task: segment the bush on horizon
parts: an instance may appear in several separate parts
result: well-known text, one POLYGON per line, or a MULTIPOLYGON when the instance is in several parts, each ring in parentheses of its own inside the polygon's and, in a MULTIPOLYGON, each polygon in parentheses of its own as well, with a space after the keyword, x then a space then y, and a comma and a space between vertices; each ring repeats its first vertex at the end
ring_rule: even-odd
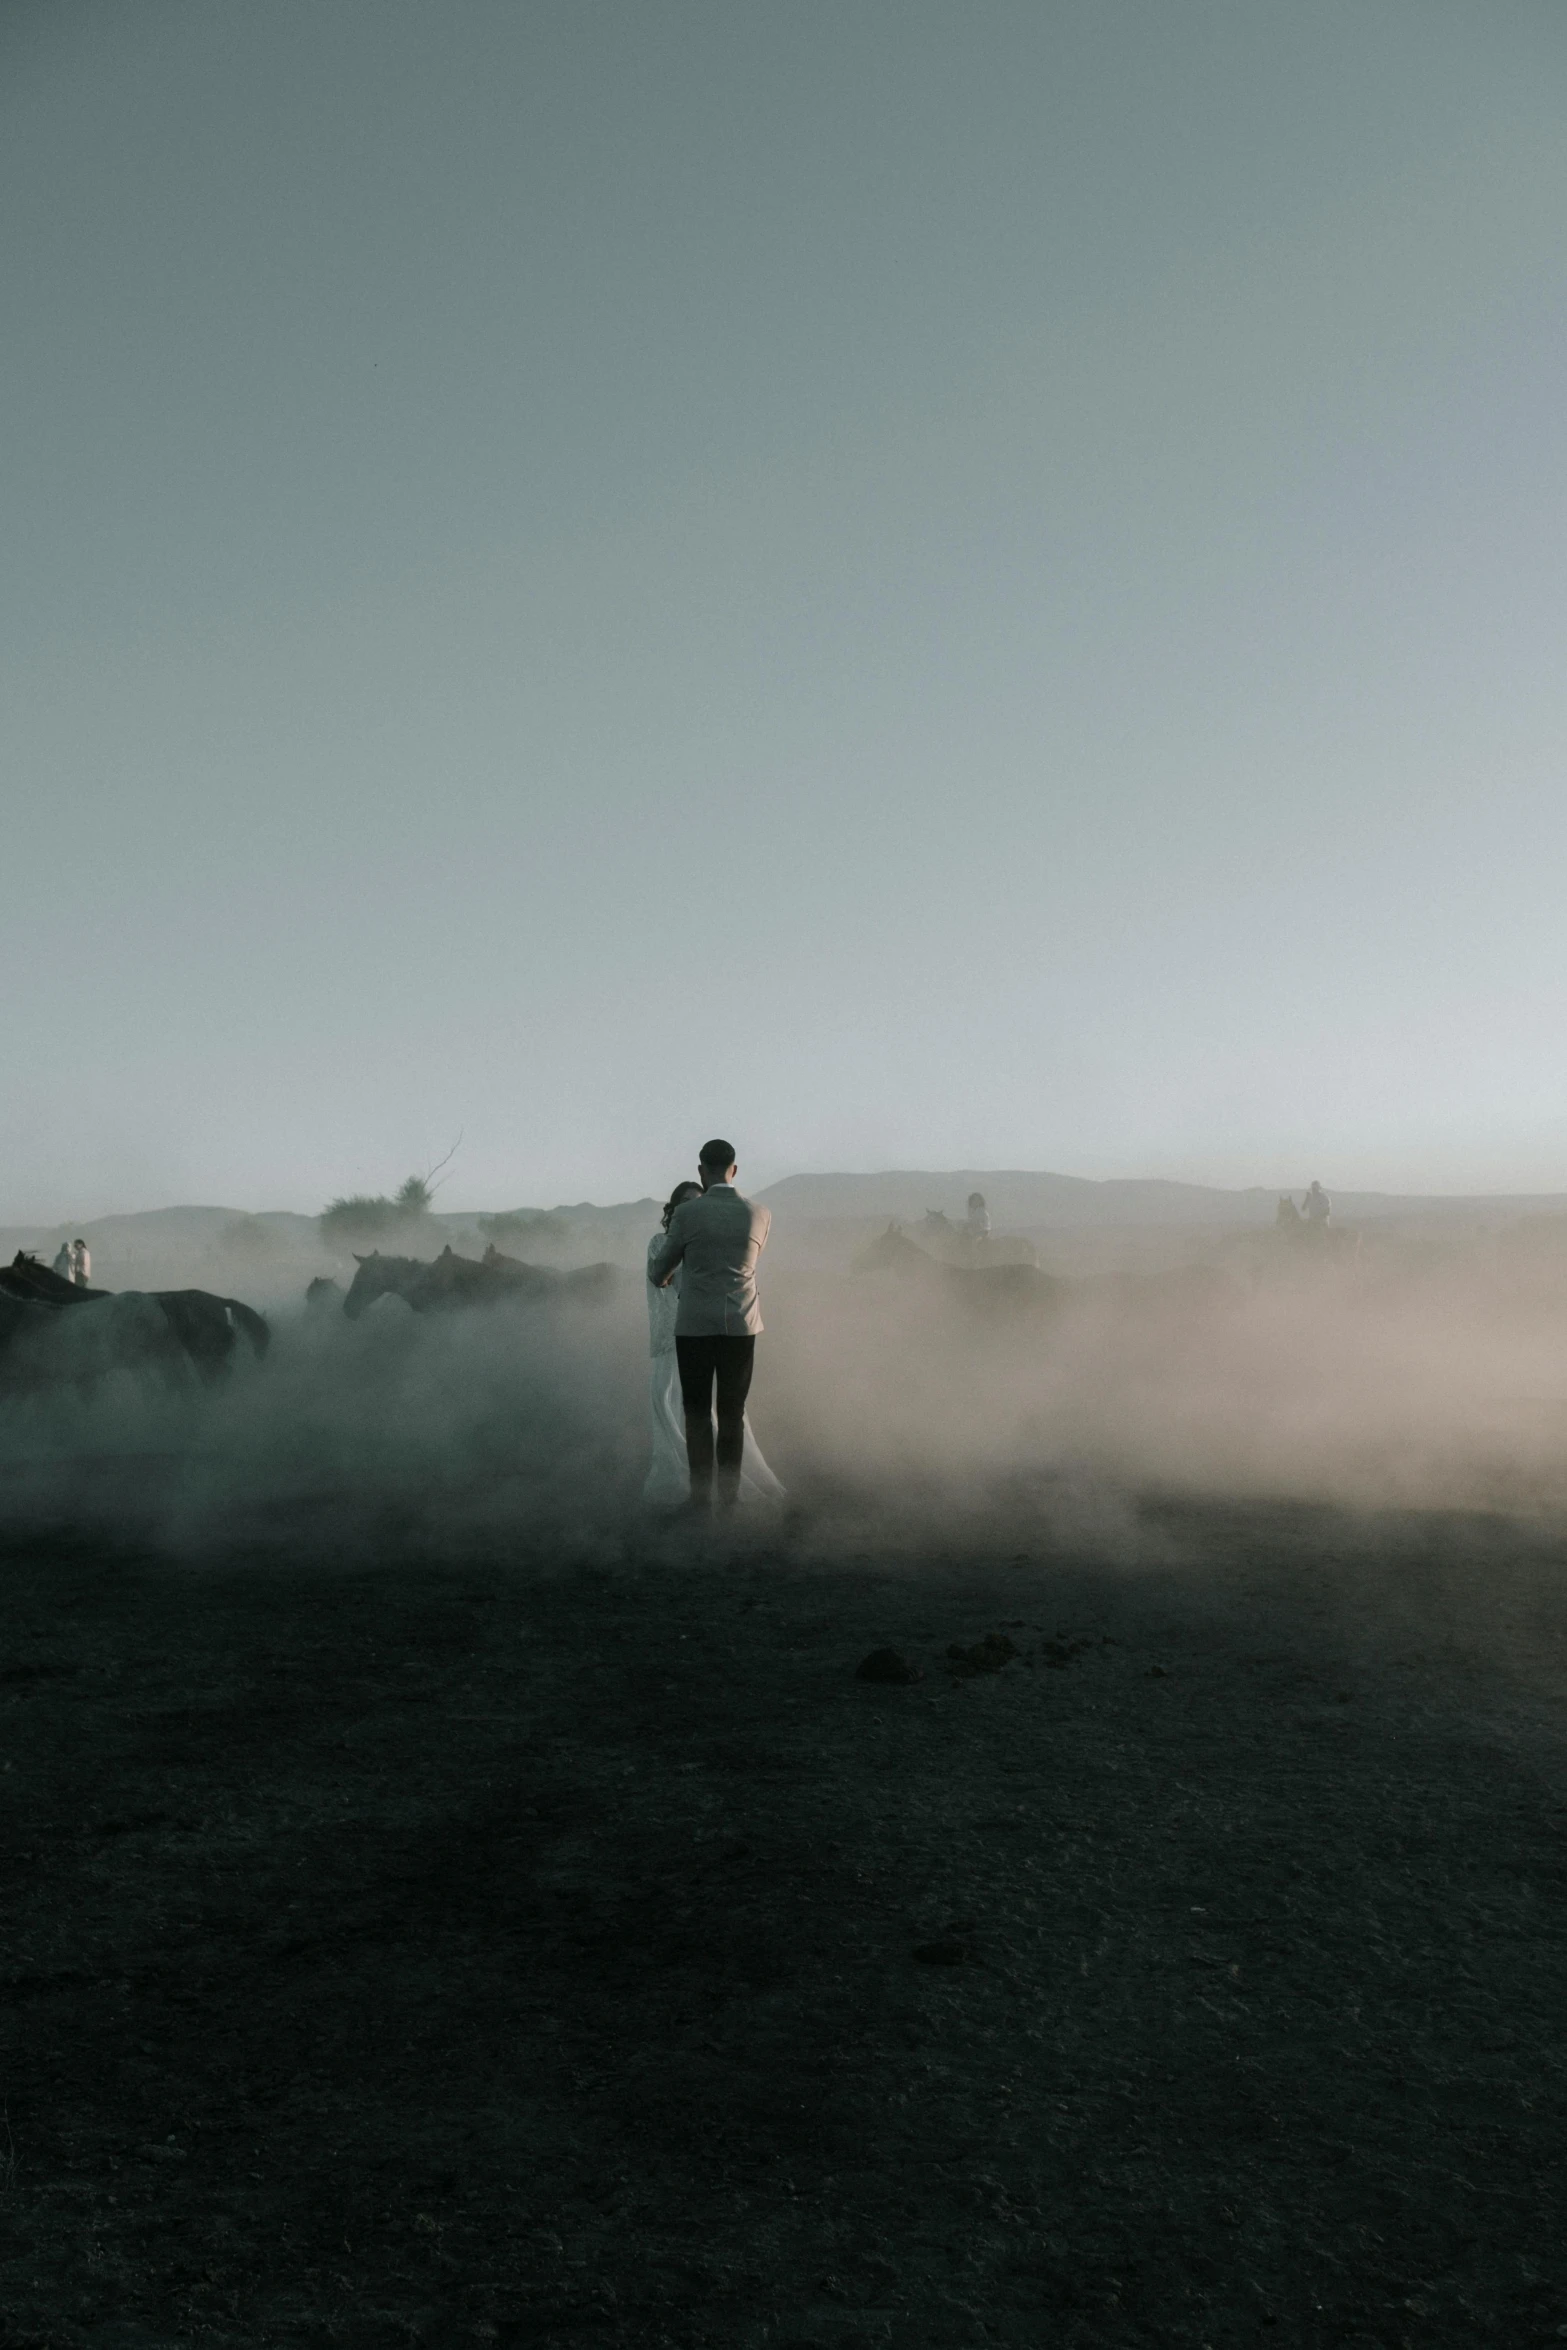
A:
POLYGON ((394 1196, 354 1194, 333 1199, 317 1220, 321 1238, 327 1246, 348 1250, 362 1242, 378 1246, 383 1239, 410 1237, 430 1219, 434 1194, 426 1178, 411 1174, 394 1196))

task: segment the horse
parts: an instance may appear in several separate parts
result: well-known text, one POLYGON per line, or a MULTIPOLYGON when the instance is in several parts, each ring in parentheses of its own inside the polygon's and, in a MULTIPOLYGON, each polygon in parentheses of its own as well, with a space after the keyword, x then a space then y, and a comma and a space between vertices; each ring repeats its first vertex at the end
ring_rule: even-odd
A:
POLYGON ((69 1382, 85 1395, 99 1379, 117 1371, 157 1371, 173 1378, 190 1367, 179 1340, 159 1306, 146 1293, 103 1294, 78 1313, 4 1286, 0 1291, 0 1384, 9 1392, 25 1392, 43 1385, 69 1382))
POLYGON ((514 1300, 537 1302, 563 1295, 593 1301, 601 1300, 615 1284, 615 1269, 605 1262, 562 1273, 506 1257, 490 1246, 481 1261, 458 1257, 448 1245, 433 1262, 372 1252, 354 1257, 358 1269, 343 1301, 344 1315, 354 1320, 381 1295, 398 1295, 416 1312, 442 1311, 514 1300))
POLYGON ((1032 1264, 1020 1261, 972 1265, 954 1264, 934 1257, 905 1233, 895 1218, 883 1233, 860 1249, 850 1268, 856 1276, 886 1271, 904 1279, 918 1279, 974 1306, 1045 1306, 1059 1304, 1065 1293, 1065 1284, 1032 1264))
POLYGON ((1272 1240, 1294 1254, 1306 1255, 1315 1252, 1338 1263, 1352 1263, 1360 1256, 1362 1236, 1360 1231, 1331 1226, 1328 1222, 1307 1218, 1297 1207, 1291 1195, 1278 1198, 1272 1240))
MULTIPOLYGON (((248 1339, 257 1360, 266 1355, 271 1333, 264 1318, 243 1302, 195 1289, 118 1293, 118 1300, 140 1300, 158 1309, 178 1351, 209 1382, 227 1370, 240 1332, 248 1339)), ((0 1269, 0 1293, 15 1303, 40 1307, 48 1314, 82 1314, 116 1302, 116 1293, 74 1284, 19 1250, 9 1266, 0 1269)), ((128 1349, 137 1364, 163 1357, 166 1351, 147 1342, 145 1317, 127 1307, 117 1313, 99 1317, 99 1328, 140 1332, 128 1349)))
POLYGON ((210 1381, 227 1371, 240 1333, 247 1338, 257 1361, 265 1356, 272 1335, 264 1317, 242 1302, 196 1289, 146 1293, 162 1312, 198 1372, 210 1381))
POLYGON ((918 1244, 950 1264, 975 1268, 1009 1265, 1039 1266, 1038 1251, 1034 1244, 1022 1235, 976 1234, 952 1222, 943 1210, 926 1210, 918 1244))
POLYGON ((616 1267, 611 1262, 599 1261, 562 1272, 536 1266, 501 1254, 492 1243, 487 1246, 482 1263, 509 1278, 524 1276, 530 1284, 541 1278, 580 1302, 604 1302, 617 1285, 619 1277, 616 1267))

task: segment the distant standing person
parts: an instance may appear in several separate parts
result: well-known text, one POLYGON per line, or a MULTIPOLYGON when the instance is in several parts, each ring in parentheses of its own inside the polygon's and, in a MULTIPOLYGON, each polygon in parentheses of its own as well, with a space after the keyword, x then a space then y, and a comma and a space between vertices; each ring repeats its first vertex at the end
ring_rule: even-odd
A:
POLYGON ((968 1195, 965 1229, 966 1236, 972 1241, 985 1241, 991 1237, 991 1220, 984 1195, 976 1191, 968 1195))
POLYGON ((51 1267, 54 1274, 67 1281, 74 1280, 73 1265, 73 1244, 68 1240, 62 1240, 51 1267))
POLYGON ((1331 1215, 1331 1201, 1319 1181, 1314 1179, 1305 1196, 1302 1212, 1308 1224, 1319 1227, 1325 1227, 1331 1215))
POLYGON ((70 1245, 70 1269, 68 1277, 78 1286, 86 1287, 90 1284, 91 1264, 90 1251, 84 1239, 78 1236, 70 1245))
POLYGON ((755 1342, 763 1327, 757 1294, 756 1265, 770 1230, 770 1210, 741 1196, 735 1186, 736 1156, 730 1142, 715 1138, 702 1146, 698 1164, 700 1193, 675 1205, 663 1240, 649 1255, 648 1280, 661 1289, 682 1269, 675 1333, 693 1512, 712 1509, 715 1470, 714 1413, 715 1388, 717 1497, 721 1510, 731 1510, 739 1498, 744 1442, 745 1407, 754 1367, 755 1342))

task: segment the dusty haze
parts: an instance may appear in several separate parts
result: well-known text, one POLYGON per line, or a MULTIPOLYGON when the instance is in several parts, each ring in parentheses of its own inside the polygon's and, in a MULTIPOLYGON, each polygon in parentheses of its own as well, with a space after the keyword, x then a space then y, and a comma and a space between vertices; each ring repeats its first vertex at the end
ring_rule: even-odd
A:
MULTIPOLYGON (((1072 1540, 1137 1555, 1141 1501, 1171 1494, 1329 1501, 1367 1510, 1434 1506, 1551 1517, 1567 1497, 1567 1226, 1543 1220, 1499 1233, 1369 1233, 1348 1265, 1293 1261, 1263 1233, 1171 1248, 1161 1265, 1139 1251, 1119 1270, 1059 1247, 1045 1298, 976 1302, 959 1278, 856 1274, 839 1236, 772 1249, 762 1263, 766 1321, 751 1408, 760 1439, 790 1491, 793 1517, 749 1527, 764 1542, 803 1524, 836 1542, 914 1545, 1006 1522, 1025 1540, 1072 1540)), ((242 1361, 216 1392, 119 1376, 84 1396, 69 1387, 7 1396, 0 1441, 9 1517, 143 1532, 179 1546, 305 1541, 346 1555, 429 1543, 614 1550, 641 1529, 647 1382, 645 1283, 626 1268, 610 1304, 417 1316, 388 1299, 357 1322, 292 1301, 275 1306, 270 1358, 242 1361)))

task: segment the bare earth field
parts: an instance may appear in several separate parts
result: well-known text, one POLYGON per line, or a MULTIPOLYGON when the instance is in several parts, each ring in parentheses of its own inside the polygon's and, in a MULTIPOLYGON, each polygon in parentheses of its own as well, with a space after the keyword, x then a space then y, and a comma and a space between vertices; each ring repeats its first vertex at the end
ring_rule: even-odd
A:
POLYGON ((630 1536, 617 1552, 341 1562, 286 1540, 179 1561, 50 1539, 8 1550, 0 1685, 5 2123, 0 2130, 0 2340, 15 2350, 211 2345, 865 2346, 1542 2344, 1567 2334, 1560 2025, 1567 1991, 1566 1545, 1489 1520, 1189 1504, 1143 1509, 1136 1566, 1050 1549, 1011 1529, 873 1551, 802 1531, 738 1556, 630 1536), (925 1672, 906 1688, 856 1681, 858 1659, 890 1642, 925 1672), (946 1651, 1000 1631, 1020 1653, 996 1672, 954 1672, 946 1651))

